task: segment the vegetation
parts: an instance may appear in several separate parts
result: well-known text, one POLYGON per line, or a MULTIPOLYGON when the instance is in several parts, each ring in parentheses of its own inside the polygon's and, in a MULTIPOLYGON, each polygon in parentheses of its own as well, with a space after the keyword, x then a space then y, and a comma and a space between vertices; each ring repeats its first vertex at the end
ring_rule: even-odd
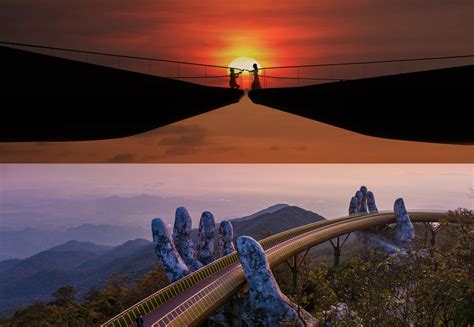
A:
MULTIPOLYGON (((318 260, 305 260, 299 269, 298 286, 296 291, 291 290, 291 272, 285 264, 274 268, 275 276, 281 288, 293 301, 319 319, 323 325, 334 321, 335 308, 342 303, 346 304, 349 312, 341 317, 334 325, 343 326, 474 326, 474 224, 467 210, 459 210, 452 213, 458 224, 444 224, 436 238, 436 244, 432 243, 422 224, 416 224, 417 242, 405 258, 391 257, 362 248, 354 242, 342 251, 343 259, 342 264, 334 269, 330 263, 331 250, 327 247, 317 252, 318 260)), ((103 289, 92 289, 80 303, 76 296, 76 290, 71 286, 63 286, 53 293, 54 300, 48 303, 38 302, 16 312, 12 317, 0 319, 0 326, 97 326, 145 297, 167 285, 169 281, 158 265, 154 270, 131 283, 122 275, 112 275, 103 289)))
POLYGON ((38 302, 16 312, 12 317, 8 318, 0 319, 0 326, 28 326, 49 327, 66 326, 70 327, 89 326, 97 326, 156 291, 164 287, 169 283, 167 278, 160 266, 156 266, 156 268, 137 280, 130 284, 126 275, 112 275, 107 282, 104 288, 99 290, 95 289, 90 290, 83 301, 80 303, 76 297, 76 291, 73 286, 68 285, 60 288, 52 294, 54 300, 48 303, 38 302))
POLYGON ((417 226, 419 241, 405 258, 388 257, 383 253, 371 251, 360 252, 352 256, 342 265, 336 268, 326 264, 305 264, 300 268, 298 288, 292 293, 287 281, 289 272, 283 265, 274 271, 282 290, 296 303, 319 319, 322 325, 326 325, 328 321, 334 322, 335 307, 343 303, 347 304, 351 314, 343 316, 336 325, 347 326, 361 325, 370 326, 473 326, 474 319, 474 225, 471 219, 467 219, 468 211, 460 210, 452 214, 459 220, 459 224, 444 225, 437 236, 436 248, 431 246, 429 237, 424 239, 423 225, 417 226))

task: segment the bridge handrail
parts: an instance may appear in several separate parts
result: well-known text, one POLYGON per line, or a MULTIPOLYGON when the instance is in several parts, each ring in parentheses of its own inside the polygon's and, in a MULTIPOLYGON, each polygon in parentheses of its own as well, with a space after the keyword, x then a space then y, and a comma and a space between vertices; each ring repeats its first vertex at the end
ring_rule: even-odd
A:
POLYGON ((474 58, 474 54, 467 54, 465 55, 442 56, 434 57, 411 58, 403 59, 394 59, 380 60, 368 61, 346 62, 328 63, 316 64, 298 65, 276 66, 264 67, 258 69, 260 70, 286 69, 295 68, 323 67, 338 66, 361 65, 375 64, 404 62, 419 61, 442 60, 452 59, 474 58))
MULTIPOLYGON (((133 313, 134 317, 139 313, 143 315, 149 312, 149 305, 144 304, 155 301, 155 308, 160 304, 164 303, 171 298, 169 294, 175 296, 179 294, 220 270, 238 261, 237 252, 233 253, 218 259, 211 263, 199 269, 179 280, 161 289, 125 310, 102 325, 103 326, 129 326, 121 324, 115 324, 114 321, 123 320, 132 323, 133 319, 129 313, 133 313)), ((314 228, 319 227, 339 221, 343 219, 353 218, 355 216, 344 216, 328 220, 323 220, 270 236, 260 241, 260 243, 265 250, 280 242, 282 242, 292 237, 298 233, 304 233, 309 228, 314 228)))
MULTIPOLYGON (((161 326, 160 321, 170 326, 195 325, 204 321, 205 318, 233 296, 243 284, 245 281, 241 267, 235 267, 230 271, 214 280, 204 288, 189 296, 188 299, 178 304, 163 316, 151 326, 161 326), (214 288, 213 285, 220 285, 214 288)), ((329 240, 332 238, 355 231, 383 224, 390 224, 395 222, 396 217, 393 212, 388 211, 384 213, 377 213, 365 215, 355 215, 350 217, 349 221, 339 221, 307 232, 299 236, 295 239, 291 239, 275 246, 266 251, 268 260, 272 268, 293 255, 329 240)), ((432 211, 428 212, 424 211, 409 211, 413 222, 438 222, 446 219, 449 222, 459 222, 455 219, 450 219, 449 211, 432 211)))
MULTIPOLYGON (((0 40, 0 44, 26 47, 42 49, 81 53, 123 58, 160 62, 181 64, 217 68, 232 68, 243 71, 247 70, 228 66, 207 64, 185 61, 181 61, 166 59, 118 54, 93 51, 81 50, 32 44, 15 42, 3 41, 0 40)), ((286 69, 288 68, 302 68, 315 67, 336 66, 361 65, 387 63, 418 61, 443 60, 451 59, 474 58, 474 54, 468 54, 464 55, 441 56, 433 57, 424 57, 400 59, 392 59, 367 61, 341 62, 316 64, 298 65, 276 66, 264 67, 257 69, 260 70, 286 69)), ((278 78, 280 77, 275 77, 267 76, 267 78, 278 78)), ((332 80, 330 79, 320 79, 323 80, 332 80)))
POLYGON ((45 46, 32 44, 20 43, 14 42, 0 41, 0 44, 27 47, 41 49, 62 51, 69 52, 88 54, 107 56, 112 57, 132 59, 161 62, 170 63, 189 65, 205 67, 218 68, 226 68, 224 69, 233 68, 239 70, 243 70, 238 68, 234 67, 218 65, 206 64, 184 61, 180 61, 148 57, 134 56, 119 54, 91 51, 73 49, 69 48, 65 48, 45 46))
MULTIPOLYGON (((134 319, 139 313, 145 315, 167 301, 172 297, 181 293, 217 272, 238 261, 237 253, 233 253, 218 259, 210 264, 194 272, 156 292, 125 310, 100 326, 128 326, 133 323, 134 319)), ((356 218, 364 218, 385 213, 392 213, 392 211, 380 211, 376 213, 361 214, 345 216, 319 221, 278 233, 259 241, 263 248, 266 250, 290 239, 316 229, 333 224, 356 218)), ((439 211, 439 213, 446 213, 446 211, 439 211)), ((416 212, 416 210, 412 210, 409 212, 416 212)), ((429 211, 435 213, 434 209, 429 211)))

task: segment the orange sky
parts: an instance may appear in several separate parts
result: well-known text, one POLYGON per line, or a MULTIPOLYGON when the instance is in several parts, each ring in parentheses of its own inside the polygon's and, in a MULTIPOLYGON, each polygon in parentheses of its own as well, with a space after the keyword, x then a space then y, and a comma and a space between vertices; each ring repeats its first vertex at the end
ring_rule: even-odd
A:
POLYGON ((5 40, 137 55, 142 55, 226 65, 235 57, 244 56, 254 57, 265 66, 372 59, 446 55, 474 52, 472 38, 474 7, 471 0, 442 1, 406 0, 383 1, 375 0, 346 0, 336 1, 326 0, 260 1, 240 0, 236 2, 217 0, 71 0, 62 2, 54 0, 2 0, 0 4, 0 39, 5 40))
MULTIPOLYGON (((238 56, 254 57, 264 66, 446 55, 473 53, 474 7, 471 0, 441 1, 409 0, 348 0, 334 1, 328 0, 258 1, 242 0, 235 2, 219 0, 67 0, 1 0, 0 5, 0 40, 40 44, 62 47, 227 65, 238 56)), ((474 162, 474 147, 384 140, 357 134, 253 104, 245 96, 240 103, 171 125, 139 136, 118 140, 92 142, 0 144, 0 162, 226 162, 474 162)), ((161 67, 152 67, 153 73, 159 74, 161 67)))
POLYGON ((139 135, 121 139, 100 141, 70 142, 0 143, 0 162, 65 162, 74 163, 88 162, 96 163, 107 162, 124 163, 128 162, 179 163, 365 163, 474 163, 474 145, 454 145, 390 140, 366 136, 252 103, 248 97, 244 96, 239 103, 191 118, 139 135))

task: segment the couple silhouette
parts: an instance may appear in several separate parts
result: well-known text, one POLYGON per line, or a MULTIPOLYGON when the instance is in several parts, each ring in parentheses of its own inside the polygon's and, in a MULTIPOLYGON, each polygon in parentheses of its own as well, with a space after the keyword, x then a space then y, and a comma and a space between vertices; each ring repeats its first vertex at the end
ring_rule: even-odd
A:
MULTIPOLYGON (((229 84, 232 89, 240 89, 240 85, 238 84, 237 83, 237 79, 241 73, 246 70, 240 70, 240 72, 236 73, 234 68, 230 68, 230 79, 229 84)), ((255 62, 253 65, 254 70, 248 72, 253 73, 254 79, 252 83, 251 88, 253 90, 258 89, 262 88, 261 87, 259 79, 259 73, 258 75, 259 70, 257 65, 255 62)))

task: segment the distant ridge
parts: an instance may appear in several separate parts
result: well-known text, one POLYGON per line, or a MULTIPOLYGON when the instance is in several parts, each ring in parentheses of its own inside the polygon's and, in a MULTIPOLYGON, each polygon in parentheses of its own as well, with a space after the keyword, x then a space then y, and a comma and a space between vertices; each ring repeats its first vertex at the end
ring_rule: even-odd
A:
POLYGON ((254 218, 266 213, 272 213, 290 205, 286 204, 283 204, 279 203, 271 206, 265 209, 259 211, 255 213, 244 217, 232 219, 231 220, 233 223, 248 220, 254 218))
POLYGON ((145 232, 141 229, 134 226, 125 226, 84 224, 76 227, 69 228, 63 231, 42 230, 34 228, 30 228, 14 231, 0 231, 0 255, 10 256, 4 259, 17 258, 25 258, 46 250, 53 250, 55 246, 60 246, 59 248, 66 246, 73 247, 74 245, 79 246, 85 242, 90 242, 90 244, 99 244, 115 246, 121 244, 127 240, 143 236, 145 232), (70 243, 71 240, 80 241, 76 243, 70 243))
POLYGON ((112 273, 127 274, 132 279, 138 278, 152 269, 157 262, 152 243, 142 239, 135 239, 116 247, 107 247, 88 242, 71 241, 22 260, 8 260, 0 263, 0 315, 9 314, 15 311, 18 306, 26 305, 38 300, 49 301, 52 293, 59 287, 70 284, 77 288, 79 297, 82 297, 91 287, 101 287, 112 273))
POLYGON ((307 210, 294 206, 286 205, 275 211, 264 213, 254 218, 242 220, 231 220, 234 230, 234 236, 237 237, 244 235, 251 236, 258 239, 293 228, 323 220, 326 220, 323 216, 307 210))
POLYGON ((74 240, 72 240, 58 246, 53 247, 47 251, 56 252, 81 251, 83 251, 95 253, 102 253, 109 250, 113 248, 112 246, 108 246, 95 244, 91 242, 82 242, 74 240))

